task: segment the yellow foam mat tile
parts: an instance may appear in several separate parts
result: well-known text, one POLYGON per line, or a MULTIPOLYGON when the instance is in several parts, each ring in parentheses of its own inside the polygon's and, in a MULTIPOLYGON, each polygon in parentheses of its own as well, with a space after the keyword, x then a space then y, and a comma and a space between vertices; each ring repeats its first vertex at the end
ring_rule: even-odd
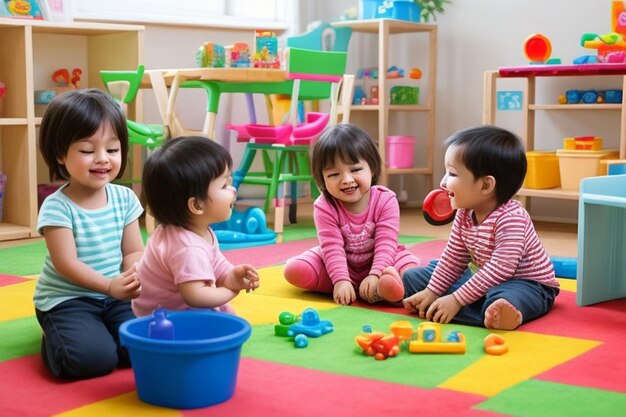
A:
POLYGON ((569 291, 576 292, 577 287, 576 283, 578 282, 574 279, 567 279, 557 278, 558 282, 559 280, 561 290, 565 291, 569 291))
POLYGON ((182 417, 182 411, 168 408, 153 406, 139 400, 135 391, 98 402, 97 402, 66 412, 54 415, 54 417, 82 417, 105 416, 122 416, 145 417, 182 417))
POLYGON ((317 309, 319 311, 338 307, 333 301, 331 294, 319 294, 305 291, 295 288, 283 278, 283 266, 259 268, 260 284, 258 289, 249 293, 242 293, 233 300, 232 304, 237 314, 249 321, 252 325, 277 323, 279 314, 284 311, 300 312, 309 307, 317 309))
POLYGON ((512 332, 500 332, 509 345, 509 352, 500 356, 486 355, 465 369, 443 383, 438 387, 474 394, 491 397, 508 388, 568 361, 588 351, 602 343, 597 341, 547 335, 517 331, 512 332))
POLYGON ((2 287, 2 291, 0 291, 0 321, 7 321, 34 316, 35 312, 34 307, 33 300, 32 300, 36 283, 36 280, 30 280, 2 287))

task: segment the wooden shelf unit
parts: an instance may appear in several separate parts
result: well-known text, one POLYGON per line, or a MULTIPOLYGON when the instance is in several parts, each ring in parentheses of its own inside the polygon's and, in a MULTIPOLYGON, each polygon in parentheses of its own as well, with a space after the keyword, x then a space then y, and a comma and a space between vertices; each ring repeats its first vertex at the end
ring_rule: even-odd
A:
MULTIPOLYGON (((37 200, 37 130, 41 122, 41 117, 35 117, 34 91, 50 88, 51 84, 37 85, 34 75, 36 67, 41 64, 34 52, 42 39, 56 50, 67 52, 68 46, 62 41, 68 37, 84 39, 87 68, 83 68, 83 80, 81 87, 102 87, 99 73, 101 69, 134 69, 143 59, 143 26, 93 23, 64 23, 6 18, 0 18, 0 80, 6 85, 6 95, 3 100, 0 118, 0 170, 7 175, 7 185, 3 199, 3 214, 0 226, 0 241, 26 238, 38 236, 36 229, 38 207, 37 200)), ((141 98, 129 106, 129 117, 141 118, 141 98)), ((63 68, 67 65, 61 59, 57 68, 63 68)), ((78 54, 84 51, 69 51, 78 54)))
MULTIPOLYGON (((523 120, 521 137, 527 150, 530 151, 535 149, 535 117, 537 111, 557 111, 561 112, 576 111, 621 111, 621 120, 619 145, 620 159, 626 159, 626 107, 623 102, 619 104, 542 104, 536 103, 536 77, 549 77, 622 76, 622 90, 626 93, 626 67, 622 73, 609 72, 605 73, 592 72, 588 74, 582 73, 565 73, 560 75, 556 72, 543 75, 539 73, 532 75, 509 75, 502 77, 499 70, 491 70, 484 73, 483 115, 482 120, 483 124, 495 125, 497 108, 497 80, 501 78, 515 78, 524 80, 522 106, 522 114, 523 120)), ((566 200, 579 200, 579 191, 564 190, 560 188, 544 189, 534 189, 522 188, 517 194, 522 197, 535 197, 566 200)))
MULTIPOLYGON (((386 161, 385 148, 385 139, 389 134, 389 112, 426 112, 426 125, 422 130, 424 134, 418 137, 417 149, 424 149, 426 160, 424 166, 404 169, 392 169, 384 166, 379 184, 388 185, 389 175, 400 174, 421 174, 425 176, 427 190, 432 189, 433 175, 433 161, 435 118, 435 108, 437 29, 437 25, 416 23, 391 19, 374 19, 372 20, 343 21, 331 23, 337 27, 351 27, 353 32, 360 33, 373 34, 377 36, 378 48, 378 96, 379 104, 355 105, 351 107, 351 112, 377 112, 378 120, 378 140, 379 150, 382 160, 386 161), (389 66, 389 54, 392 34, 423 33, 429 36, 428 49, 428 68, 425 72, 428 92, 428 98, 424 100, 421 88, 419 101, 425 104, 411 105, 391 105, 389 95, 389 80, 384 76, 389 66), (419 144, 425 142, 424 146, 419 144)), ((414 132, 394 132, 394 134, 410 134, 414 132)), ((410 71, 406 71, 406 79, 410 71)))

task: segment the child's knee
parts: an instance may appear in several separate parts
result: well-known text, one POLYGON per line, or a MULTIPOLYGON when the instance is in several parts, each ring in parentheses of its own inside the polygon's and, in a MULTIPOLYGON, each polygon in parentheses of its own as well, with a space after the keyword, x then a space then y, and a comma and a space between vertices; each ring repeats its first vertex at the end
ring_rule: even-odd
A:
POLYGON ((295 258, 287 261, 287 262, 284 268, 284 278, 291 284, 300 288, 309 288, 313 277, 316 275, 316 272, 308 262, 295 258))
POLYGON ((58 348, 51 352, 49 350, 42 352, 46 357, 44 361, 53 375, 57 377, 72 379, 87 379, 107 375, 117 368, 118 362, 118 356, 117 347, 113 341, 109 344, 88 347, 76 347, 76 349, 70 349, 58 348))

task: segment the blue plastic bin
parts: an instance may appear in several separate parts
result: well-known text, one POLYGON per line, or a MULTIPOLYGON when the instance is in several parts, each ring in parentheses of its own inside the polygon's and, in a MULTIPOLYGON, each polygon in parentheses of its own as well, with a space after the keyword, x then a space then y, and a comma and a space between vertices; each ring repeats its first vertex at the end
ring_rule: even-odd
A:
POLYGON ((626 221, 626 175, 612 175, 608 176, 586 178, 581 181, 579 201, 577 287, 577 305, 582 306, 619 298, 626 297, 626 221))
POLYGON ((126 346, 129 352, 134 373, 139 399, 153 405, 182 409, 200 408, 224 402, 233 396, 236 384, 241 347, 251 334, 251 326, 246 320, 233 315, 205 310, 189 310, 169 313, 167 317, 174 324, 174 340, 155 339, 148 337, 148 328, 152 317, 148 316, 127 321, 120 326, 120 338, 122 345, 126 346))

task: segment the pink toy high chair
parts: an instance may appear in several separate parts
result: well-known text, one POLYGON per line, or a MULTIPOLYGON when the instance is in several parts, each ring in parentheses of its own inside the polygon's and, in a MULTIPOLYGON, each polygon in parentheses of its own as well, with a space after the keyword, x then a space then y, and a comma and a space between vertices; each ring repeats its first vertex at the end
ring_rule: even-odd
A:
MULTIPOLYGON (((286 78, 293 81, 289 114, 289 120, 281 125, 275 126, 252 123, 229 128, 237 131, 239 136, 247 139, 239 139, 239 141, 247 141, 246 148, 239 168, 233 174, 233 184, 237 189, 240 184, 261 185, 268 187, 263 210, 268 213, 272 205, 282 209, 284 196, 277 198, 280 185, 289 182, 295 185, 298 181, 310 183, 312 197, 317 197, 319 192, 313 178, 309 160, 310 143, 321 134, 328 125, 336 123, 337 117, 339 90, 345 69, 347 54, 343 52, 330 52, 288 48, 288 71, 286 78), (297 108, 299 99, 321 99, 330 98, 330 113, 308 112, 303 123, 297 124, 297 108), (264 171, 250 172, 253 161, 259 149, 263 155, 264 171), (319 96, 322 91, 326 91, 327 96, 319 96), (314 91, 318 96, 308 96, 314 91), (308 83, 304 89, 302 82, 308 83)), ((282 218, 282 210, 275 210, 275 229, 280 226, 282 218)), ((297 189, 292 186, 291 199, 294 204, 297 197, 297 189)))

